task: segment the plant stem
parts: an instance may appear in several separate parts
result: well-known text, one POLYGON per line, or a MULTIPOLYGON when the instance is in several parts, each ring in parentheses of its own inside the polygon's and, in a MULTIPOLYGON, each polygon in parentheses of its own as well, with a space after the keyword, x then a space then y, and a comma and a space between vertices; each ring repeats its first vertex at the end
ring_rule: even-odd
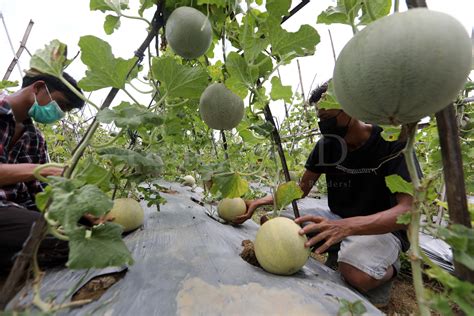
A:
POLYGON ((91 105, 98 111, 99 111, 99 107, 94 103, 87 98, 81 93, 73 86, 61 75, 59 78, 61 81, 63 83, 77 96, 82 100, 91 105))
POLYGON ((125 87, 122 89, 130 98, 130 100, 131 98, 133 102, 138 105, 140 104, 133 96, 133 95, 126 90, 125 87))
POLYGON ((98 149, 107 147, 111 145, 119 139, 123 134, 123 129, 121 129, 117 135, 112 139, 106 143, 104 144, 91 144, 91 147, 96 148, 98 149))
POLYGON ((82 143, 77 148, 74 153, 72 159, 71 157, 71 162, 70 166, 64 173, 64 177, 69 179, 72 173, 76 167, 86 148, 88 146, 91 139, 93 135, 99 126, 99 123, 95 120, 84 136, 82 143))
POLYGON ((51 167, 64 168, 64 166, 63 164, 53 163, 46 163, 48 164, 44 164, 37 167, 33 170, 33 175, 39 180, 43 182, 48 183, 49 181, 50 180, 40 174, 41 171, 46 168, 51 167))
POLYGON ((150 22, 144 18, 135 16, 131 16, 123 14, 120 11, 119 16, 130 19, 139 20, 147 23, 148 27, 151 27, 152 26, 150 22))
POLYGON ((417 127, 417 123, 406 124, 408 135, 408 140, 406 146, 403 151, 406 163, 414 189, 414 199, 413 206, 411 210, 411 221, 409 227, 409 238, 411 246, 409 255, 411 262, 413 281, 418 307, 419 315, 424 316, 430 316, 430 311, 425 302, 425 292, 423 284, 421 262, 421 253, 419 245, 419 233, 421 212, 420 211, 420 204, 422 203, 424 190, 420 183, 420 181, 414 159, 414 144, 417 127))

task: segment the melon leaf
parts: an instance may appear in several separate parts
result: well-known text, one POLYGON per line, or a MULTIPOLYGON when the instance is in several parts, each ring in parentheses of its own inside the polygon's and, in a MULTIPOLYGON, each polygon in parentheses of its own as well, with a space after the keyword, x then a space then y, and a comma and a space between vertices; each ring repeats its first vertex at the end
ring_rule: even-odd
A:
POLYGON ((290 103, 291 102, 292 92, 291 86, 283 86, 279 77, 275 76, 271 78, 272 89, 270 94, 272 100, 277 100, 281 99, 288 103, 290 103))
POLYGON ((57 77, 61 77, 62 73, 64 67, 67 62, 66 56, 67 52, 67 46, 59 41, 57 40, 52 40, 49 44, 45 45, 44 49, 37 50, 31 58, 30 63, 30 67, 40 72, 48 74, 57 77))
POLYGON ((390 175, 385 177, 385 181, 387 186, 393 194, 394 193, 405 193, 411 195, 413 195, 413 185, 402 178, 401 176, 397 175, 390 175))
POLYGON ((316 45, 320 42, 320 37, 317 31, 309 25, 302 25, 297 32, 289 32, 283 29, 278 22, 278 20, 273 17, 269 17, 266 22, 266 28, 272 48, 272 53, 288 60, 287 62, 296 57, 314 54, 316 45), (291 58, 287 57, 291 54, 291 58))
POLYGON ((199 5, 205 5, 209 4, 211 5, 215 5, 218 7, 220 7, 225 8, 229 3, 229 1, 227 0, 198 0, 197 3, 199 5))
POLYGON ((104 268, 111 266, 116 266, 129 265, 133 264, 133 259, 130 253, 122 239, 121 235, 123 230, 120 225, 108 222, 92 228, 90 237, 86 237, 86 229, 81 227, 69 233, 69 245, 70 251, 67 266, 72 269, 104 268))
POLYGON ((239 197, 243 195, 247 192, 249 187, 247 181, 241 178, 238 173, 232 173, 234 174, 218 175, 212 177, 213 182, 213 186, 211 188, 211 193, 215 194, 220 191, 224 198, 234 198, 239 197))
POLYGON ((390 12, 392 7, 392 0, 363 0, 362 13, 359 24, 364 25, 371 23, 373 20, 368 11, 367 5, 369 6, 372 14, 375 19, 378 19, 387 15, 391 13, 390 12))
POLYGON ((153 127, 161 125, 163 123, 163 119, 155 113, 150 111, 145 107, 141 105, 133 104, 127 102, 123 102, 117 106, 112 109, 106 109, 102 110, 98 113, 97 118, 100 122, 110 124, 108 123, 114 122, 117 127, 126 128, 137 128, 145 126, 149 127, 153 127))
POLYGON ((243 98, 247 96, 249 87, 253 86, 258 78, 259 71, 257 66, 251 65, 248 64, 243 56, 235 52, 232 52, 228 54, 226 62, 226 68, 229 74, 229 78, 226 82, 226 86, 236 94, 243 98))
POLYGON ((267 0, 266 3, 266 8, 269 14, 273 16, 277 16, 280 17, 288 15, 291 4, 291 0, 267 0))
POLYGON ((159 58, 155 57, 152 61, 152 72, 153 76, 156 80, 160 81, 163 88, 168 97, 195 98, 199 98, 202 93, 208 84, 208 76, 206 70, 202 67, 198 66, 194 67, 179 64, 176 59, 169 57, 163 57, 159 58))
POLYGON ((276 205, 278 210, 282 209, 292 202, 293 200, 301 198, 303 196, 303 192, 299 186, 295 181, 289 181, 278 186, 276 194, 276 205))
POLYGON ((330 6, 317 17, 317 23, 328 24, 338 23, 352 25, 361 7, 361 3, 357 0, 337 0, 337 7, 330 6))
POLYGON ((104 30, 107 35, 109 35, 113 33, 116 28, 117 30, 120 26, 120 17, 112 15, 107 15, 104 24, 104 30))
POLYGON ((99 10, 103 12, 107 11, 111 11, 120 12, 121 10, 125 10, 129 8, 128 5, 129 1, 127 0, 91 0, 90 3, 90 11, 99 10))
POLYGON ((104 88, 111 87, 122 89, 125 87, 126 79, 127 75, 135 63, 136 57, 127 60, 120 58, 115 58, 109 44, 101 39, 91 35, 81 37, 79 44, 82 53, 81 58, 82 62, 88 66, 88 70, 86 72, 86 77, 79 81, 79 86, 86 91, 93 91, 104 88))

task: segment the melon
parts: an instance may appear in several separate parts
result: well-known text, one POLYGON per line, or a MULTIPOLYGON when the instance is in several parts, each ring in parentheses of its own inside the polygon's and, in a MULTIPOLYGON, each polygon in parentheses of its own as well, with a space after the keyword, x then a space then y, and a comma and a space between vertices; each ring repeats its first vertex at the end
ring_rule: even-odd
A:
POLYGON ((471 68, 471 44, 469 36, 463 25, 454 18, 444 13, 419 8, 387 16, 372 23, 354 36, 345 46, 338 57, 333 76, 335 95, 343 110, 351 116, 368 123, 397 125, 415 122, 426 116, 441 110, 452 102, 463 87, 471 68))
POLYGON ((124 232, 128 232, 134 230, 143 225, 144 221, 144 211, 140 204, 135 200, 131 198, 119 198, 114 200, 114 204, 112 209, 108 212, 106 218, 109 219, 113 219, 112 222, 116 223, 122 226, 124 230, 124 232))
POLYGON ((231 222, 237 217, 241 215, 245 214, 247 209, 245 201, 241 198, 225 198, 220 201, 217 208, 219 216, 226 221, 231 222))
POLYGON ((212 41, 212 30, 211 25, 207 17, 199 11, 191 7, 184 6, 175 9, 167 19, 165 30, 165 36, 168 43, 174 52, 180 56, 187 59, 192 59, 197 58, 206 53, 210 46, 212 41))
POLYGON ((200 98, 199 109, 201 117, 206 124, 211 128, 218 130, 230 130, 238 125, 244 116, 244 103, 242 99, 231 91, 222 83, 214 83, 206 88, 200 98))
POLYGON ((183 182, 184 187, 185 186, 188 186, 193 187, 196 183, 196 181, 194 177, 190 175, 187 175, 182 178, 183 182))
POLYGON ((310 248, 305 248, 304 244, 307 240, 307 236, 302 236, 298 233, 301 227, 292 220, 284 217, 277 217, 267 221, 259 228, 254 245, 257 259, 260 265, 268 272, 280 275, 289 275, 293 274, 302 268, 309 258, 310 252, 310 248))

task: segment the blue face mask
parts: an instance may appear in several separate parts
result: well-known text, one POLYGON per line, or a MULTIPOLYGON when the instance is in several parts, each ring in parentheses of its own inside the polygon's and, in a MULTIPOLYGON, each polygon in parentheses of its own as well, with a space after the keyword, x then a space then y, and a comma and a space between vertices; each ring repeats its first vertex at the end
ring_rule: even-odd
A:
POLYGON ((47 105, 42 106, 38 103, 35 94, 35 101, 32 106, 28 112, 29 116, 37 122, 45 124, 50 124, 55 122, 59 120, 65 116, 65 113, 61 109, 55 100, 53 100, 47 86, 45 86, 49 96, 50 96, 51 100, 47 105))

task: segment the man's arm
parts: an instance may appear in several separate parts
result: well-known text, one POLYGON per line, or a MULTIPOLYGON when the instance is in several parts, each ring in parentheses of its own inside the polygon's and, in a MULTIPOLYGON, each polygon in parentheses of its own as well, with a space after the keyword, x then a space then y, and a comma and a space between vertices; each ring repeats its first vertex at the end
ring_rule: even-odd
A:
MULTIPOLYGON (((240 224, 251 218, 256 209, 264 205, 272 205, 274 201, 272 195, 268 195, 264 197, 256 200, 246 201, 247 209, 246 213, 236 218, 233 222, 236 224, 240 224)), ((306 170, 301 179, 299 185, 303 192, 303 197, 307 196, 313 186, 319 178, 320 174, 312 172, 313 171, 306 170)))
MULTIPOLYGON (((36 167, 41 166, 38 164, 26 164, 28 163, 20 164, 12 164, 0 163, 0 186, 4 186, 18 183, 31 181, 35 179, 33 172, 36 167)), ((40 171, 41 175, 46 177, 49 176, 57 176, 61 175, 63 168, 49 167, 40 171)))
POLYGON ((366 216, 359 216, 336 220, 329 220, 322 217, 310 215, 302 216, 294 221, 299 224, 310 221, 313 223, 306 226, 300 230, 300 234, 317 233, 317 235, 311 238, 304 246, 310 247, 325 239, 327 241, 315 251, 320 254, 328 249, 332 245, 339 242, 345 237, 353 235, 369 235, 390 233, 402 229, 406 229, 406 225, 396 223, 398 216, 411 210, 413 199, 409 194, 398 193, 396 196, 397 200, 397 205, 387 210, 374 214, 366 216))

